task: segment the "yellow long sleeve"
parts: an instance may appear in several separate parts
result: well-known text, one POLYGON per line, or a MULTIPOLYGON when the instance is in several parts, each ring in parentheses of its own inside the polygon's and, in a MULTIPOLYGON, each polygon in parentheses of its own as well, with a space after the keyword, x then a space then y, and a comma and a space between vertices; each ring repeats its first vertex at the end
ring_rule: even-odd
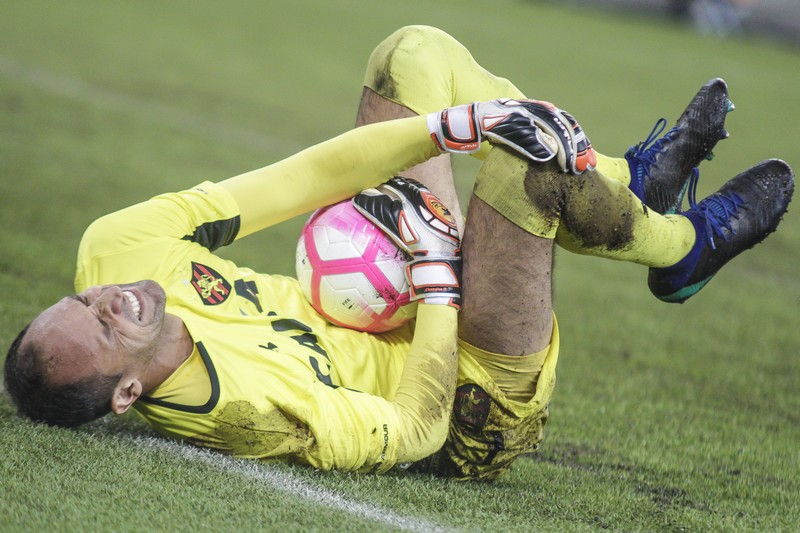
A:
POLYGON ((354 129, 271 165, 227 179, 219 183, 230 192, 239 206, 241 214, 240 238, 298 215, 350 197, 365 189, 382 183, 401 171, 439 154, 430 138, 424 117, 413 117, 368 125, 354 129))
POLYGON ((457 372, 457 311, 449 306, 419 304, 415 333, 394 403, 398 416, 400 441, 397 452, 397 461, 401 463, 419 460, 428 456, 441 448, 447 436, 449 419, 454 397, 457 372))
MULTIPOLYGON (((278 223, 292 217, 352 196, 364 189, 384 182, 397 173, 439 154, 430 137, 424 116, 367 125, 350 131, 269 166, 231 178, 220 183, 233 197, 240 209, 241 224, 240 237, 278 223)), ((386 411, 386 420, 393 420, 393 460, 377 452, 370 461, 386 461, 381 470, 397 462, 410 462, 429 456, 440 448, 446 439, 457 374, 457 311, 449 306, 420 304, 418 311, 415 333, 395 398, 391 401, 332 389, 324 392, 346 396, 350 400, 375 404, 364 408, 386 411)), ((337 446, 339 436, 330 436, 331 457, 327 459, 309 458, 319 467, 362 468, 364 457, 354 457, 350 446, 337 446)))

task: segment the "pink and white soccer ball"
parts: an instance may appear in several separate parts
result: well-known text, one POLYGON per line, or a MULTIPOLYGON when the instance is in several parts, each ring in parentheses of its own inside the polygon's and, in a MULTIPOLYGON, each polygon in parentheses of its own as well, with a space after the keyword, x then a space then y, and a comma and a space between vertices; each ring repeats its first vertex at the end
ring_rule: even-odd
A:
POLYGON ((353 207, 350 199, 314 212, 304 227, 296 250, 296 264, 297 276, 305 296, 316 310, 334 324, 372 333, 384 332, 398 327, 415 316, 417 304, 410 302, 408 292, 409 287, 405 275, 406 254, 401 250, 379 229, 353 207))

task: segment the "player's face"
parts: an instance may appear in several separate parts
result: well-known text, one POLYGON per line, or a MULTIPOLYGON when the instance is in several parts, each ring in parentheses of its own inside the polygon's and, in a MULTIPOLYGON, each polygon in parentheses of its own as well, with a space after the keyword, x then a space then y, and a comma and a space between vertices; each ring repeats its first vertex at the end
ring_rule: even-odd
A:
POLYGON ((37 317, 32 324, 27 337, 38 346, 49 379, 53 384, 70 382, 99 372, 104 375, 126 374, 144 369, 155 353, 164 322, 166 297, 164 291, 157 283, 148 280, 125 285, 95 286, 77 295, 64 298, 37 317))

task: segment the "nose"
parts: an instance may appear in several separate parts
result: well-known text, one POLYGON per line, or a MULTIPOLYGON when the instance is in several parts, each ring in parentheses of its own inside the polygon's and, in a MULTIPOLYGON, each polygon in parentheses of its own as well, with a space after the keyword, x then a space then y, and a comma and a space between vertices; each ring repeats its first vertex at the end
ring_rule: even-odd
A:
POLYGON ((104 288, 93 304, 97 308, 100 313, 115 316, 123 314, 123 302, 124 296, 121 289, 115 286, 110 286, 104 288))

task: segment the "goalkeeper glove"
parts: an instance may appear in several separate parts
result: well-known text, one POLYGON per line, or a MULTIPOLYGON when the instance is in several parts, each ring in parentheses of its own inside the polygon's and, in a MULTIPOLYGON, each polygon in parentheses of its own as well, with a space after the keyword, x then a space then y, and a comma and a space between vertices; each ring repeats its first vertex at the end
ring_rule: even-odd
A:
POLYGON ((427 116, 428 128, 432 138, 441 152, 468 153, 477 152, 483 139, 506 145, 529 159, 538 162, 547 162, 555 157, 563 171, 579 174, 596 166, 596 156, 589 140, 576 120, 568 113, 548 102, 531 100, 498 99, 492 101, 467 104, 454 107, 427 116))
POLYGON ((367 189, 354 197, 353 202, 356 209, 385 232, 397 245, 413 258, 406 266, 406 273, 410 286, 410 297, 411 301, 422 300, 428 304, 442 304, 460 308, 461 296, 460 280, 461 274, 460 240, 456 223, 450 212, 433 193, 415 180, 399 177, 395 177, 377 188, 367 189))

